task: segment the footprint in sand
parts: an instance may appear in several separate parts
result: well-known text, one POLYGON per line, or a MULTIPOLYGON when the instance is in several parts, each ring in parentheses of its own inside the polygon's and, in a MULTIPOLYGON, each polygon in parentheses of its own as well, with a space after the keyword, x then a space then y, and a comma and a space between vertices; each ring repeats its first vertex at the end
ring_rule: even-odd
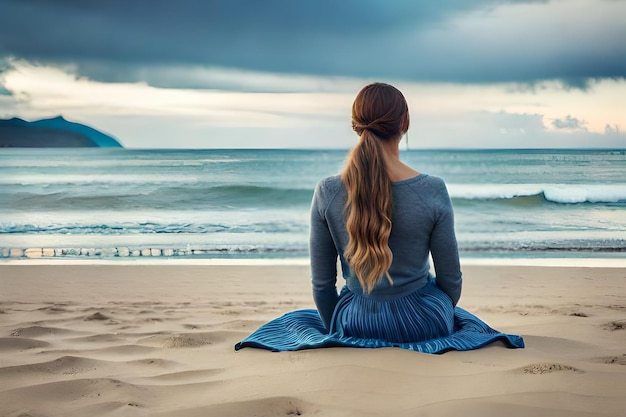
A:
POLYGON ((623 356, 615 356, 604 358, 603 362, 609 364, 626 365, 626 353, 621 355, 623 356))
POLYGON ((616 320, 618 321, 613 321, 605 324, 604 326, 603 324, 603 329, 611 331, 625 330, 626 328, 626 320, 616 320))
POLYGON ((564 372, 585 373, 581 370, 572 366, 555 363, 538 363, 536 364, 531 364, 518 369, 518 371, 527 374, 544 374, 556 372, 564 372))

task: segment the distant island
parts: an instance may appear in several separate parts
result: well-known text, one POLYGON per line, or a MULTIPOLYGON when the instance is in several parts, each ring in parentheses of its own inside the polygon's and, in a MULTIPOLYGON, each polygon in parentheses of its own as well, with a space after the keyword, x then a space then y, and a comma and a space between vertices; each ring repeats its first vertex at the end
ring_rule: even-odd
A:
POLYGON ((86 125, 68 121, 61 116, 29 122, 18 118, 0 119, 0 147, 38 147, 42 148, 53 147, 111 147, 122 148, 123 146, 114 138, 86 125))

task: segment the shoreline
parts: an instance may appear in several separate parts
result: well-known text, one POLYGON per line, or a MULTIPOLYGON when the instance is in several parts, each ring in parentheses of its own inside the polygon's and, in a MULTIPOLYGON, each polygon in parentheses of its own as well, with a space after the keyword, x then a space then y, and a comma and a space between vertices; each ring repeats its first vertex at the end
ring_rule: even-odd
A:
MULTIPOLYGON (((38 258, 34 259, 26 258, 15 259, 7 258, 0 258, 0 267, 6 265, 21 265, 25 266, 36 265, 112 265, 126 266, 139 265, 206 266, 309 266, 309 258, 204 258, 198 259, 182 258, 152 257, 136 258, 96 259, 38 258)), ((547 258, 466 258, 460 257, 461 266, 499 266, 522 267, 526 266, 549 267, 575 267, 598 268, 626 268, 626 258, 547 258)))

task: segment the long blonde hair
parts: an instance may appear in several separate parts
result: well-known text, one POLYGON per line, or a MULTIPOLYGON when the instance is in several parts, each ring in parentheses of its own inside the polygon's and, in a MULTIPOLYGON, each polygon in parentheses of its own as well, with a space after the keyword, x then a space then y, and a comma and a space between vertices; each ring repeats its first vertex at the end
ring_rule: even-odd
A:
POLYGON ((342 171, 341 178, 347 190, 348 198, 346 204, 346 226, 349 237, 349 243, 345 250, 344 255, 366 293, 370 293, 384 276, 393 283, 388 271, 392 262, 392 253, 388 245, 392 224, 393 209, 391 183, 385 164, 382 147, 384 142, 397 139, 408 130, 409 119, 407 102, 401 92, 391 85, 380 83, 375 83, 364 87, 357 96, 352 107, 352 128, 360 137, 359 143, 353 148, 342 171))

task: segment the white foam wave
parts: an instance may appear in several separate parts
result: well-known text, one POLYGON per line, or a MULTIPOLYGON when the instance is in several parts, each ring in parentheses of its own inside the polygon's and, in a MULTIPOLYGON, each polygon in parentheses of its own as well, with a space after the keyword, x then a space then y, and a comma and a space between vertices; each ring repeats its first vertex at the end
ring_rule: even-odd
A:
POLYGON ((544 195, 547 200, 562 203, 576 203, 589 202, 593 203, 606 202, 613 202, 626 201, 626 184, 622 185, 608 185, 586 186, 561 186, 547 187, 544 191, 544 195))
POLYGON ((516 197, 538 195, 544 190, 542 184, 447 184, 448 190, 451 197, 454 198, 476 200, 499 199, 508 199, 516 197))
POLYGON ((626 184, 448 184, 448 188, 451 198, 475 200, 511 199, 517 197, 543 195, 546 200, 564 204, 589 202, 594 203, 613 203, 626 201, 626 184))

